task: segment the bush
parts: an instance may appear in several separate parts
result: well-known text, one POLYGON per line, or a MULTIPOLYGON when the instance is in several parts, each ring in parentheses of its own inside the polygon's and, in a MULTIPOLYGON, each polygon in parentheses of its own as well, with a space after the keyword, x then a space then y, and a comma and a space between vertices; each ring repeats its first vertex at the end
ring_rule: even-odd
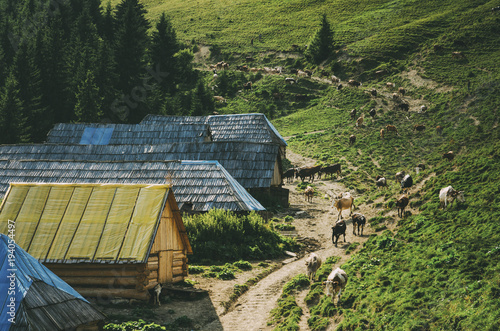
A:
POLYGON ((274 230, 269 228, 261 217, 255 213, 251 213, 247 215, 238 215, 230 211, 218 210, 214 209, 204 214, 189 216, 184 216, 184 222, 194 254, 190 259, 194 263, 202 261, 229 262, 241 260, 249 260, 256 259, 260 260, 274 258, 281 256, 285 250, 293 250, 296 246, 294 239, 284 237, 274 230))

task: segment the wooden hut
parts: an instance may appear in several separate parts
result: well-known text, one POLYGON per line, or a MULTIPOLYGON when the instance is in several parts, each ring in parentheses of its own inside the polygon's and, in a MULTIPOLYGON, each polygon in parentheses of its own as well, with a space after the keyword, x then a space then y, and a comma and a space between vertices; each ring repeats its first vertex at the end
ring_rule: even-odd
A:
POLYGON ((57 160, 0 160, 0 199, 2 199, 7 191, 10 183, 89 183, 102 184, 106 183, 129 184, 161 184, 170 183, 180 209, 184 207, 190 206, 193 213, 204 212, 214 208, 242 212, 255 211, 264 215, 265 208, 242 187, 224 168, 218 161, 87 161, 57 160))
POLYGON ((0 305, 0 330, 7 331, 21 330, 25 331, 46 330, 67 330, 86 331, 101 330, 104 323, 105 316, 70 286, 15 243, 15 228, 11 228, 8 236, 0 233, 0 276, 3 280, 0 284, 0 301, 4 304, 0 305))
POLYGON ((150 290, 158 283, 175 283, 183 280, 188 275, 187 254, 193 253, 170 185, 137 184, 133 185, 119 184, 11 184, 0 208, 0 233, 7 233, 9 222, 15 224, 17 244, 82 294, 89 297, 120 297, 148 300, 150 290))

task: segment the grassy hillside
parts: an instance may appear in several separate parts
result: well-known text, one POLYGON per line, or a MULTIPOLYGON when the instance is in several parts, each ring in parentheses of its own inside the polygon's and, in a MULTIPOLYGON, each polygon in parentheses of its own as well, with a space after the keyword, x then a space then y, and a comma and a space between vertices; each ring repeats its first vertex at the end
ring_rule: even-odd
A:
MULTIPOLYGON (((245 63, 245 55, 253 55, 257 61, 250 64, 255 67, 283 65, 289 76, 291 67, 314 70, 313 78, 301 78, 296 85, 285 85, 283 76, 245 73, 232 71, 221 73, 214 92, 227 98, 229 103, 217 106, 220 113, 264 112, 284 136, 295 136, 289 140, 289 148, 326 164, 340 162, 344 167, 343 181, 351 189, 356 191, 360 201, 379 209, 379 216, 369 221, 378 232, 343 268, 351 275, 341 306, 335 307, 324 298, 311 303, 310 329, 321 330, 332 317, 341 319, 340 330, 384 329, 415 330, 498 330, 500 325, 500 131, 498 126, 500 98, 500 14, 491 12, 491 8, 499 4, 495 1, 438 1, 308 0, 236 1, 214 0, 172 1, 143 1, 153 20, 164 10, 170 15, 180 38, 187 42, 213 46, 211 63, 223 59, 230 62, 231 68, 245 63), (320 68, 307 63, 291 44, 302 46, 308 43, 319 23, 321 13, 326 13, 333 29, 337 52, 320 68), (401 219, 390 213, 401 192, 393 180, 395 173, 401 170, 411 171, 418 187, 410 196, 410 205, 418 212, 401 219), (444 210, 439 209, 438 190, 449 185, 466 192, 466 203, 444 210), (341 91, 318 76, 321 70, 337 75, 344 81, 353 78, 364 82, 360 88, 344 87, 341 91), (385 87, 385 82, 392 82, 408 91, 403 98, 410 106, 409 112, 400 109, 392 98, 393 91, 385 87), (379 174, 389 177, 392 186, 387 191, 376 191, 374 177, 379 174), (353 107, 366 117, 364 125, 358 129, 348 115, 353 107), (378 132, 388 124, 397 125, 400 135, 388 135, 382 140, 378 132), (383 221, 395 221, 399 226, 395 233, 384 229, 383 221), (452 149, 457 156, 451 163, 441 158, 442 154, 452 149), (252 91, 240 91, 243 83, 250 80, 254 83, 252 91), (427 128, 424 132, 413 132, 414 124, 425 124, 427 128), (414 169, 418 163, 426 163, 426 169, 417 175, 414 169), (358 137, 353 147, 347 143, 351 133, 358 137), (366 112, 373 107, 378 111, 374 120, 366 112), (416 112, 423 103, 429 108, 424 114, 416 112), (453 58, 451 54, 456 51, 462 52, 463 58, 453 58), (444 127, 442 135, 435 132, 437 124, 444 127), (372 88, 378 91, 377 97, 368 93, 372 88), (273 93, 280 93, 280 99, 273 98, 273 93), (299 100, 298 94, 307 96, 299 100)), ((206 83, 215 86, 212 75, 207 73, 206 83)))

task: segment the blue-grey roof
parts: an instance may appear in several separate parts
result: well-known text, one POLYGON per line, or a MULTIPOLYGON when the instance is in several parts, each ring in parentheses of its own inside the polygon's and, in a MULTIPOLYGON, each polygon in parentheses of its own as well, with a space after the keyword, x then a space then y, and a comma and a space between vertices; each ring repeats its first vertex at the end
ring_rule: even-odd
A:
POLYGON ((160 144, 173 143, 196 142, 202 142, 210 140, 210 133, 209 126, 203 123, 159 125, 151 124, 109 124, 87 123, 60 123, 55 125, 48 135, 47 140, 48 143, 66 144, 90 144, 97 145, 128 144, 134 145, 147 144, 160 144))
POLYGON ((11 238, 4 234, 0 234, 0 278, 0 330, 66 330, 84 324, 104 319, 103 315, 95 309, 75 290, 16 244, 14 236, 11 238), (15 316, 15 324, 11 323, 9 319, 15 316))
POLYGON ((87 161, 158 161, 181 160, 217 160, 245 189, 258 188, 270 188, 275 176, 275 166, 278 160, 280 146, 276 144, 270 144, 239 142, 208 142, 206 143, 187 143, 152 145, 78 145, 44 144, 0 145, 0 159, 13 160, 64 160, 87 161))
POLYGON ((274 143, 283 146, 287 146, 285 139, 279 133, 263 113, 253 113, 249 114, 216 115, 206 116, 175 116, 147 115, 140 124, 161 124, 165 125, 178 124, 205 124, 209 125, 213 141, 240 141, 264 143, 274 143))
POLYGON ((175 198, 179 205, 192 202, 194 211, 207 211, 213 208, 237 211, 261 211, 266 209, 248 193, 226 170, 219 162, 215 161, 101 161, 41 160, 0 160, 0 200, 5 195, 10 183, 77 183, 160 184, 171 183, 175 198))

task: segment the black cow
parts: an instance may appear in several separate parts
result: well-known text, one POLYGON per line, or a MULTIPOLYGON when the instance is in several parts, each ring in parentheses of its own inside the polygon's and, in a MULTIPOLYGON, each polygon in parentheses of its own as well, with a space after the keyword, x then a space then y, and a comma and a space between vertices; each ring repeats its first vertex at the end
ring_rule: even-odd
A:
POLYGON ((363 234, 364 225, 366 224, 366 217, 363 215, 359 213, 356 213, 352 214, 353 234, 356 235, 355 228, 356 230, 356 224, 358 228, 358 235, 363 234), (361 233, 360 231, 361 228, 361 233))
POLYGON ((294 168, 290 168, 283 173, 282 180, 287 179, 287 181, 288 183, 293 182, 293 178, 294 178, 296 173, 296 169, 294 168))
POLYGON ((344 238, 344 242, 346 242, 345 236, 346 228, 346 224, 344 220, 340 219, 341 220, 338 220, 332 228, 333 233, 332 234, 332 243, 336 244, 335 245, 336 248, 337 246, 338 240, 341 234, 344 238))
POLYGON ((325 173, 325 178, 329 173, 330 177, 332 177, 334 176, 332 175, 336 173, 339 177, 341 174, 341 164, 338 163, 336 164, 324 167, 321 169, 321 173, 325 173))
POLYGON ((306 177, 310 177, 309 178, 312 183, 314 179, 314 175, 319 172, 320 172, 322 167, 319 165, 320 166, 307 167, 301 168, 300 167, 296 173, 296 177, 300 177, 302 182, 303 182, 306 177))

